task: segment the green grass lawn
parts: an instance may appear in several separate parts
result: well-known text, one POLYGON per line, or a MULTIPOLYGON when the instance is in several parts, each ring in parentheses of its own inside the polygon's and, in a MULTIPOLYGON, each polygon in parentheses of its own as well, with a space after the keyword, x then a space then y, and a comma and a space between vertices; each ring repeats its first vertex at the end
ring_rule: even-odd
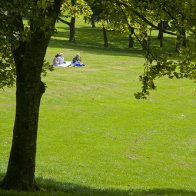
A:
MULTIPOLYGON (((147 100, 136 100, 133 94, 141 89, 137 78, 142 72, 144 58, 139 48, 131 49, 126 49, 126 46, 112 47, 105 49, 100 44, 94 46, 90 37, 88 42, 84 40, 93 35, 90 31, 94 31, 98 34, 100 29, 91 29, 83 24, 78 25, 77 43, 73 45, 64 40, 63 36, 67 36, 67 30, 59 23, 59 33, 51 41, 48 49, 46 58, 51 62, 56 53, 63 52, 67 61, 71 60, 74 55, 79 52, 87 66, 81 67, 56 68, 43 79, 47 85, 47 89, 42 99, 40 113, 36 168, 36 180, 45 192, 31 193, 18 193, 22 195, 139 195, 196 195, 196 106, 196 99, 193 93, 195 89, 195 84, 188 80, 170 80, 165 78, 157 80, 158 90, 151 93, 147 100), (81 35, 88 33, 87 37, 81 35)), ((15 88, 1 90, 0 103, 0 179, 5 174, 10 150, 15 106, 15 88)), ((15 192, 8 192, 1 190, 0 195, 19 195, 15 192)), ((95 38, 97 44, 102 38, 95 38)), ((115 38, 115 34, 110 37, 115 38)))

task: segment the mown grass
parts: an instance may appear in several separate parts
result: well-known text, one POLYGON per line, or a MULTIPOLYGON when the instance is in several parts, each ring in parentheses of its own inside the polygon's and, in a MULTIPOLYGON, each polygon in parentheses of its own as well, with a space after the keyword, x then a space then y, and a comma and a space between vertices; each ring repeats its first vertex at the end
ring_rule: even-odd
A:
MULTIPOLYGON (((91 32, 101 33, 99 29, 92 29, 82 23, 78 23, 77 36, 77 43, 73 45, 63 38, 69 34, 62 24, 58 22, 59 32, 51 41, 48 49, 46 58, 51 62, 54 55, 59 52, 63 52, 67 61, 71 60, 74 55, 80 52, 87 67, 56 68, 43 79, 47 85, 47 89, 42 99, 40 114, 36 169, 36 179, 43 192, 34 193, 18 193, 21 195, 130 195, 196 195, 196 189, 196 157, 195 145, 196 141, 196 123, 195 118, 196 114, 195 97, 192 93, 195 87, 190 80, 170 80, 165 78, 158 80, 158 91, 152 92, 147 100, 136 100, 132 95, 140 89, 138 75, 142 73, 143 53, 139 47, 128 50, 123 41, 119 41, 108 49, 102 48, 101 39, 91 32)), ((0 105, 0 137, 1 141, 0 166, 1 179, 5 173, 10 149, 14 117, 15 101, 14 88, 1 90, 0 105)), ((0 195, 18 195, 17 192, 9 192, 1 190, 0 195)), ((127 40, 124 36, 118 36, 118 40, 127 40)), ((116 34, 111 34, 110 38, 115 40, 116 34)))

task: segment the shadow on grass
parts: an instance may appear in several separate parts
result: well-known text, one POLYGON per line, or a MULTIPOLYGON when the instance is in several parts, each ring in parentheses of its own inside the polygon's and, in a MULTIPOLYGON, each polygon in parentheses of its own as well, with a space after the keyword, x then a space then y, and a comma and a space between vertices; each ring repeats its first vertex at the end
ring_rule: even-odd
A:
POLYGON ((126 50, 110 48, 102 48, 94 46, 82 45, 78 43, 74 44, 67 41, 60 41, 57 39, 52 39, 48 47, 51 48, 58 48, 62 50, 71 49, 78 51, 81 51, 86 52, 90 54, 102 55, 120 56, 128 56, 133 57, 144 58, 144 51, 139 51, 136 49, 126 50))
MULTIPOLYGON (((71 183, 63 182, 59 182, 52 179, 36 178, 38 184, 39 184, 41 191, 35 192, 25 192, 7 191, 0 189, 0 195, 6 195, 4 196, 13 195, 56 195, 54 196, 63 195, 90 195, 97 196, 95 195, 113 196, 117 196, 136 195, 140 196, 167 195, 175 196, 180 195, 187 195, 189 196, 196 195, 196 192, 192 191, 183 190, 183 189, 162 188, 158 189, 159 188, 151 189, 144 189, 146 190, 138 189, 131 189, 131 186, 129 190, 112 189, 108 189, 100 188, 101 189, 96 188, 79 185, 71 183)), ((0 180, 3 178, 4 174, 0 173, 0 180)))
POLYGON ((61 40, 54 38, 52 38, 50 42, 48 47, 51 48, 58 48, 62 50, 71 49, 75 50, 76 51, 82 51, 91 54, 112 56, 126 56, 133 57, 144 58, 144 56, 145 52, 134 48, 130 49, 125 49, 111 48, 107 48, 101 47, 94 45, 87 45, 79 43, 71 43, 65 40, 61 40))
POLYGON ((56 29, 58 29, 57 33, 52 37, 49 46, 51 48, 60 48, 64 49, 68 48, 81 50, 86 51, 90 53, 96 53, 97 55, 97 50, 101 51, 102 55, 106 53, 108 54, 106 55, 113 55, 116 51, 120 54, 118 55, 127 56, 132 55, 140 57, 143 57, 144 52, 141 49, 140 45, 136 42, 134 48, 128 48, 128 38, 125 36, 115 32, 109 32, 108 34, 109 43, 109 47, 107 48, 106 49, 103 45, 103 34, 101 29, 99 28, 84 27, 76 28, 76 36, 75 34, 76 42, 71 44, 68 40, 69 35, 69 31, 67 27, 59 27, 56 29))
MULTIPOLYGON (((84 27, 76 28, 76 42, 71 44, 68 40, 69 34, 69 28, 65 27, 57 27, 58 31, 51 39, 49 46, 50 48, 54 48, 71 49, 83 51, 90 53, 94 53, 102 55, 106 55, 131 56, 144 58, 145 53, 142 49, 141 45, 139 43, 135 37, 135 43, 133 48, 128 48, 128 39, 127 35, 120 34, 119 32, 111 31, 108 32, 109 47, 104 49, 103 44, 103 34, 101 29, 99 28, 84 27)), ((166 36, 164 37, 162 50, 161 48, 162 53, 166 53, 171 55, 175 55, 175 37, 170 37, 166 36)), ((157 36, 152 36, 151 39, 150 46, 160 48, 159 46, 160 42, 157 38, 157 36)))

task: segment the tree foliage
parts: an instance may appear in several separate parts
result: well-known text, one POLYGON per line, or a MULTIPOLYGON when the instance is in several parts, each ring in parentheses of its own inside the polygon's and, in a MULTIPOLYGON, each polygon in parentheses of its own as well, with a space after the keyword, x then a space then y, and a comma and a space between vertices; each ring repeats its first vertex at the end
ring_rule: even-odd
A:
POLYGON ((63 11, 60 13, 65 13, 65 16, 70 17, 81 17, 79 16, 89 17, 92 13, 92 12, 89 6, 85 0, 68 0, 64 2, 61 9, 63 11))
POLYGON ((160 0, 157 4, 149 3, 150 6, 155 15, 157 11, 159 21, 166 19, 170 24, 171 28, 176 34, 179 47, 175 56, 176 57, 171 58, 171 54, 168 53, 159 48, 151 47, 149 42, 148 50, 146 51, 144 69, 144 73, 140 76, 140 80, 142 83, 142 91, 135 94, 136 98, 145 98, 149 94, 149 90, 156 89, 155 79, 161 77, 166 76, 171 79, 174 78, 180 79, 183 78, 187 78, 192 80, 196 83, 196 28, 195 30, 196 22, 196 2, 191 0, 183 1, 175 0, 177 1, 164 1, 160 0), (186 31, 188 36, 186 38, 186 34, 182 33, 186 31))
POLYGON ((195 29, 196 21, 196 2, 193 0, 183 0, 185 1, 177 0, 174 1, 170 0, 160 0, 156 1, 148 0, 140 1, 142 0, 105 0, 100 2, 95 0, 94 2, 97 6, 101 6, 102 10, 100 18, 107 18, 109 27, 115 30, 127 33, 134 29, 132 32, 136 38, 146 51, 145 57, 144 72, 140 77, 140 81, 142 82, 142 91, 134 94, 136 98, 146 98, 149 94, 149 90, 156 89, 155 79, 163 76, 167 76, 170 78, 188 78, 195 81, 196 77, 196 27, 195 29), (177 52, 173 58, 166 50, 165 52, 162 48, 151 46, 150 42, 151 38, 151 31, 160 29, 159 25, 161 21, 168 21, 170 29, 162 29, 164 34, 165 33, 176 36, 176 50, 177 52))
MULTIPOLYGON (((0 51, 0 88, 7 86, 11 86, 14 84, 16 77, 16 59, 14 56, 15 51, 24 43, 28 43, 32 37, 35 32, 36 34, 36 28, 40 28, 41 31, 44 31, 44 35, 46 39, 50 37, 54 30, 54 27, 50 25, 52 21, 47 15, 49 12, 48 8, 54 4, 54 0, 50 0, 46 1, 42 0, 34 1, 26 1, 22 0, 18 1, 11 1, 2 0, 0 3, 0 27, 1 25, 0 34, 0 46, 1 44, 0 51), (40 16, 45 18, 42 20, 39 19, 40 16)), ((46 72, 46 68, 52 69, 49 64, 43 61, 42 72, 43 70, 43 76, 46 72)), ((21 52, 21 59, 24 55, 21 52)))

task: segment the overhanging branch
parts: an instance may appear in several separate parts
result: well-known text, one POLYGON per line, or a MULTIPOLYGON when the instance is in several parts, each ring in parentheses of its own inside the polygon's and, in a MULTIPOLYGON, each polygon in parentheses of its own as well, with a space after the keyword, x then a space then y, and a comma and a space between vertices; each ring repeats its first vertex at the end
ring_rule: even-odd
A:
MULTIPOLYGON (((126 4, 125 3, 116 1, 116 2, 118 5, 122 5, 128 9, 140 18, 147 24, 156 30, 159 30, 158 26, 157 26, 150 21, 140 13, 132 8, 130 7, 126 4)), ((163 32, 171 35, 175 35, 176 37, 176 33, 171 32, 166 30, 163 30, 163 32)))
POLYGON ((59 17, 57 19, 67 25, 70 26, 70 22, 68 22, 59 17))

